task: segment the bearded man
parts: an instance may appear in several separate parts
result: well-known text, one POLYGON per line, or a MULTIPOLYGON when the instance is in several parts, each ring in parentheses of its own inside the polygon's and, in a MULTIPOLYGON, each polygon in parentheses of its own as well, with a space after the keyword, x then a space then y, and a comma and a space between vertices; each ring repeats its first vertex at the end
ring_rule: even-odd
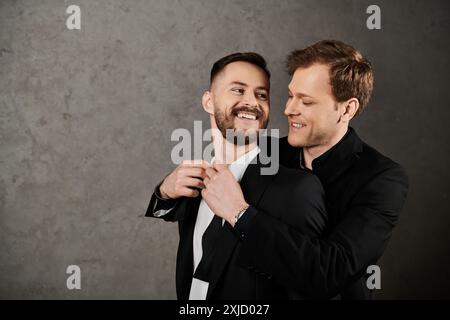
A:
POLYGON ((209 90, 204 93, 202 100, 203 108, 210 116, 215 154, 213 165, 203 162, 186 162, 177 167, 156 187, 145 215, 178 223, 180 239, 177 256, 176 279, 177 295, 179 299, 279 299, 300 298, 299 287, 289 280, 296 271, 289 268, 288 260, 297 258, 284 254, 284 248, 278 248, 273 254, 258 245, 254 246, 254 253, 269 264, 275 260, 282 263, 268 274, 260 270, 252 263, 244 263, 241 251, 244 244, 249 251, 246 235, 254 215, 267 217, 263 220, 264 230, 270 231, 260 236, 277 241, 273 235, 289 237, 298 232, 314 237, 325 231, 326 219, 323 188, 317 177, 306 171, 279 167, 277 174, 267 175, 261 174, 264 165, 260 159, 260 151, 255 134, 260 130, 266 128, 269 116, 269 99, 270 75, 263 57, 255 53, 234 53, 219 60, 212 66, 209 90))

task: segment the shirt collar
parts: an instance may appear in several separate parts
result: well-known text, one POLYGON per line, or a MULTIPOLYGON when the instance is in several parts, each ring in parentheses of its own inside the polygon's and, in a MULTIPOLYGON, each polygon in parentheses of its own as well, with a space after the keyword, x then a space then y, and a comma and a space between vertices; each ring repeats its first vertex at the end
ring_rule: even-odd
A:
MULTIPOLYGON (((352 128, 349 127, 345 135, 340 139, 338 143, 337 143, 321 155, 313 160, 312 163, 312 171, 316 170, 318 166, 324 162, 327 158, 329 158, 333 151, 334 150, 338 148, 349 135, 352 129, 352 128)), ((305 165, 304 163, 303 148, 302 148, 299 155, 300 157, 300 168, 304 169, 305 170, 309 170, 305 165)))

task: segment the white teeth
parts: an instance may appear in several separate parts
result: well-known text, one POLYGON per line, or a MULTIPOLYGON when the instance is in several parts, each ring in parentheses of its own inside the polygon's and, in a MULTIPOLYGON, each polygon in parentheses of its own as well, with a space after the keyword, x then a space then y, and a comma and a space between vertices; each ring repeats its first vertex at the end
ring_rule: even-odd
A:
POLYGON ((301 128, 305 125, 303 125, 299 123, 292 123, 292 126, 296 128, 301 128))
POLYGON ((238 118, 244 118, 252 120, 256 120, 256 116, 255 115, 241 112, 237 114, 238 118))

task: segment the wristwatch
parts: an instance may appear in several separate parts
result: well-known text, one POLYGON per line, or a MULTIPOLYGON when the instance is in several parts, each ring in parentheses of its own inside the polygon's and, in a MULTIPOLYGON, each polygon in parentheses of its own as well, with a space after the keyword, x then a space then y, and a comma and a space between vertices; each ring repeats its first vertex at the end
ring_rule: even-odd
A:
POLYGON ((241 208, 238 212, 236 216, 235 214, 234 220, 234 224, 238 223, 237 222, 248 208, 249 206, 250 205, 246 205, 242 207, 241 208))

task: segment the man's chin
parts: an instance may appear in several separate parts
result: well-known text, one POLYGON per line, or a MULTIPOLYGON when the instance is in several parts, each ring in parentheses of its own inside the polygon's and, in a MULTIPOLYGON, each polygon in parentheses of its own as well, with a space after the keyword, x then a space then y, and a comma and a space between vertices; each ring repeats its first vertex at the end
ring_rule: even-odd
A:
POLYGON ((232 130, 236 133, 241 134, 247 135, 258 134, 259 130, 261 130, 260 126, 258 125, 247 126, 243 126, 235 125, 232 130))
POLYGON ((287 138, 289 145, 290 145, 294 147, 303 147, 305 146, 305 142, 302 138, 290 133, 288 135, 288 140, 287 138))
POLYGON ((260 123, 255 121, 255 123, 236 123, 235 121, 233 128, 234 131, 245 131, 245 132, 253 130, 254 131, 258 131, 260 128, 260 123))

